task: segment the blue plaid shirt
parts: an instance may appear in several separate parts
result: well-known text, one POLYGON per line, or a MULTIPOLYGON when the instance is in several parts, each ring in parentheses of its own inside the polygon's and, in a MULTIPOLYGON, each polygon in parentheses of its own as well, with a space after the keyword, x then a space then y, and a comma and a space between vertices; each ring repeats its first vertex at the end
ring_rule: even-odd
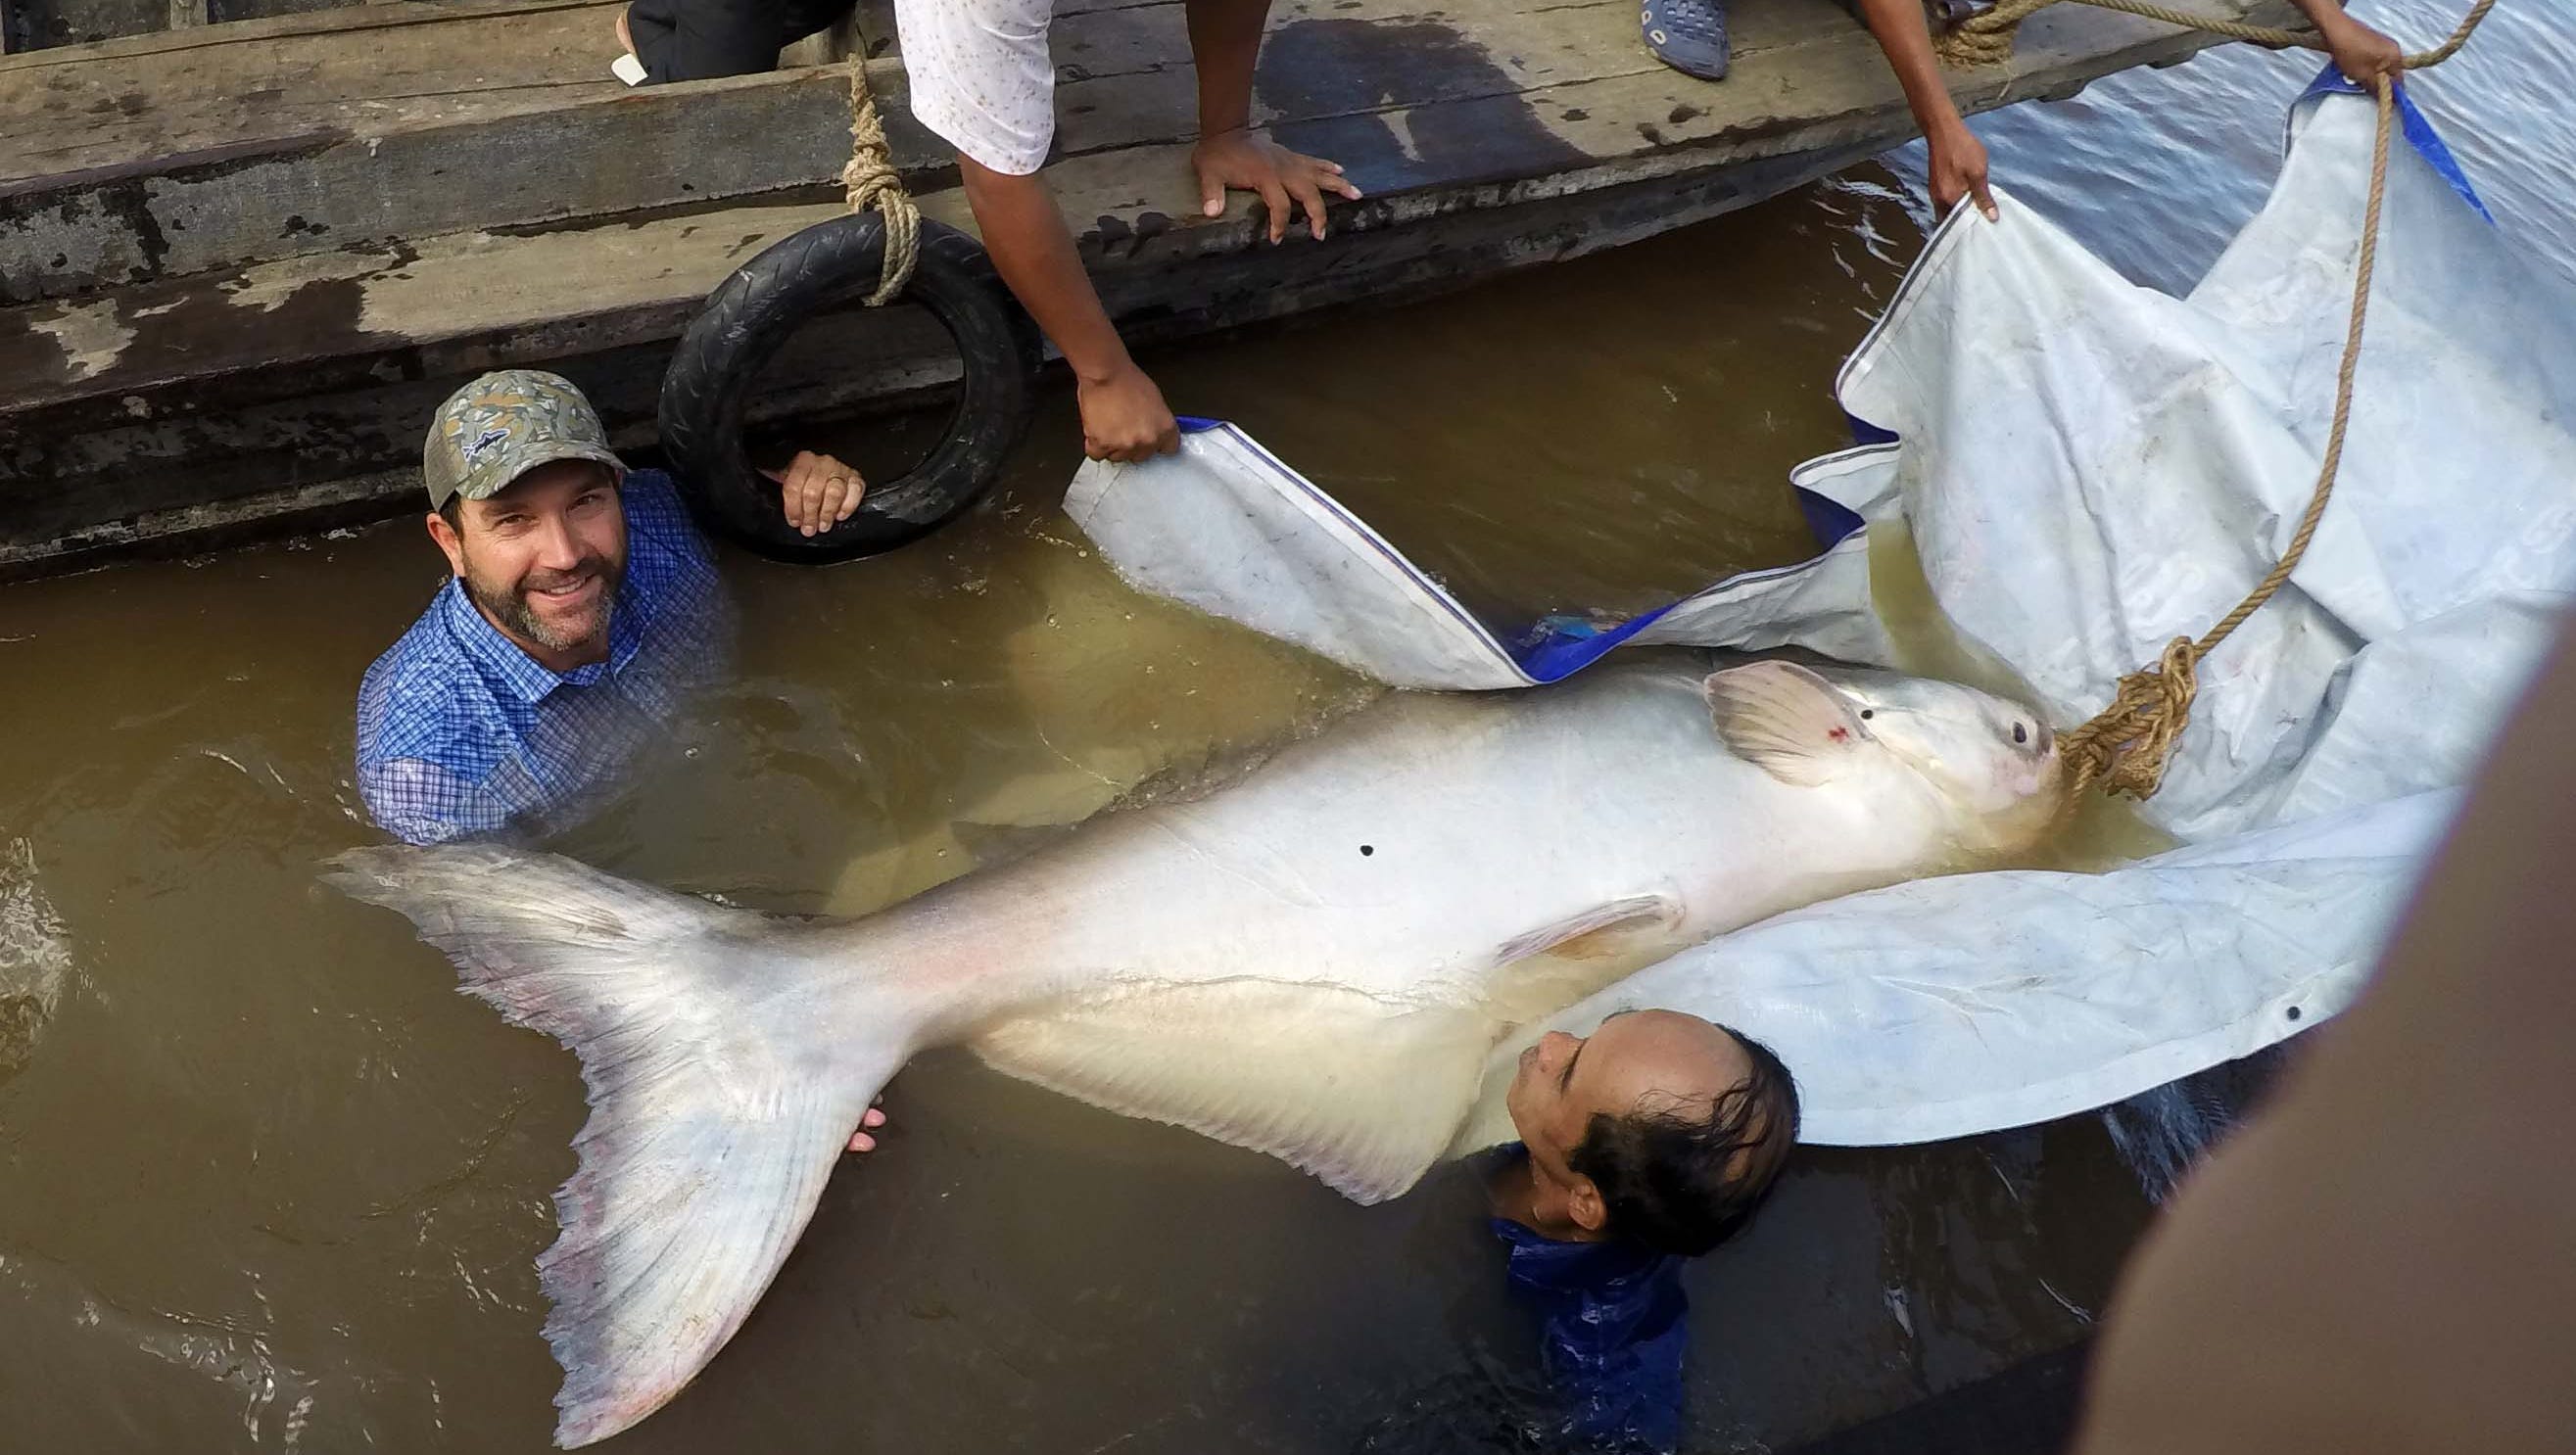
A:
POLYGON ((369 668, 358 695, 356 743, 357 787, 380 826, 414 844, 512 830, 538 835, 567 825, 597 803, 615 773, 660 729, 687 693, 724 670, 731 646, 731 612, 707 549, 665 473, 634 470, 620 488, 628 536, 628 563, 611 612, 607 660, 559 674, 538 664, 481 615, 459 580, 451 579, 408 632, 369 668))

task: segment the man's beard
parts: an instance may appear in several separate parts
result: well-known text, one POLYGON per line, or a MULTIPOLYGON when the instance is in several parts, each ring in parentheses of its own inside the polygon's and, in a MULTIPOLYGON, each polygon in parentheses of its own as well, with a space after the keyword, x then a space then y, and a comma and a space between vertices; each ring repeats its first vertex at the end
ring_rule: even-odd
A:
POLYGON ((486 612, 517 634, 550 651, 568 651, 596 640, 605 633, 622 580, 624 565, 594 554, 567 571, 534 570, 511 586, 494 586, 468 575, 467 588, 486 612), (529 596, 538 590, 571 585, 596 575, 603 585, 593 609, 577 622, 561 625, 548 622, 535 611, 529 596))

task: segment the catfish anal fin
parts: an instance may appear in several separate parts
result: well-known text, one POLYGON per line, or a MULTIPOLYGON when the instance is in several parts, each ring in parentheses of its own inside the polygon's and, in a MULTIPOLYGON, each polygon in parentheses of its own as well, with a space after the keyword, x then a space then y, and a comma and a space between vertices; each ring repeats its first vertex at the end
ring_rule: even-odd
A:
POLYGON ((990 1026, 969 1044, 979 1058, 1003 1073, 1121 1114, 1174 1124, 1220 1141, 1276 1156, 1364 1205, 1403 1193, 1439 1158, 1471 1102, 1497 1028, 1479 1007, 1439 1005, 1405 1009, 1343 987, 1247 980, 1135 987, 1030 1013, 990 1026))

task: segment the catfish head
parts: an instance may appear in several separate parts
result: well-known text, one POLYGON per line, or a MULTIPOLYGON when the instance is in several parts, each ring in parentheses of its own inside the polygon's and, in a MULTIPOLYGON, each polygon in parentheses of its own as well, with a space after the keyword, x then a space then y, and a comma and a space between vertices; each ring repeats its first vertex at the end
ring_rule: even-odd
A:
POLYGON ((1978 856, 2012 854, 2033 845, 2047 832, 2065 806, 2069 781, 2054 734, 2037 712, 2021 703, 1960 684, 1873 670, 1764 661, 1713 674, 1702 689, 1729 749, 1788 783, 1847 783, 1886 799, 1888 811, 1932 813, 1962 851, 1978 856))

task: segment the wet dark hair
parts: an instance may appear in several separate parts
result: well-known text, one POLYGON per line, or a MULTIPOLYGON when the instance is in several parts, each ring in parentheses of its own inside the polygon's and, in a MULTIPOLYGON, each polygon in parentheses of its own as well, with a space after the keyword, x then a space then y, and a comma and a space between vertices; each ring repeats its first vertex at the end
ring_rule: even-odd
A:
POLYGON ((1593 1181, 1607 1211, 1606 1232, 1661 1252, 1695 1257, 1711 1250, 1740 1228, 1774 1184, 1798 1131, 1799 1109, 1795 1078, 1768 1046, 1722 1026, 1745 1049, 1751 1068, 1747 1079, 1703 1104, 1695 1099, 1650 1100, 1626 1114, 1596 1113, 1567 1159, 1569 1168, 1593 1181))

